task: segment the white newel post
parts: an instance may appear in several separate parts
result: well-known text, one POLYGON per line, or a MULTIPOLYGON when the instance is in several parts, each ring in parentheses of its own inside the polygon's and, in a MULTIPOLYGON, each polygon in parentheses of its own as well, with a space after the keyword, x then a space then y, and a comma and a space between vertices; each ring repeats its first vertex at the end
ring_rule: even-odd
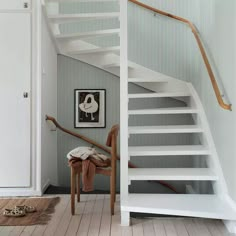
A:
MULTIPOLYGON (((128 56, 127 23, 127 0, 121 0, 120 3, 120 48, 121 46, 120 55, 120 145, 121 149, 120 152, 121 156, 120 171, 120 181, 121 207, 126 200, 127 202, 128 194, 128 56)), ((129 212, 121 210, 121 226, 129 226, 129 212)))

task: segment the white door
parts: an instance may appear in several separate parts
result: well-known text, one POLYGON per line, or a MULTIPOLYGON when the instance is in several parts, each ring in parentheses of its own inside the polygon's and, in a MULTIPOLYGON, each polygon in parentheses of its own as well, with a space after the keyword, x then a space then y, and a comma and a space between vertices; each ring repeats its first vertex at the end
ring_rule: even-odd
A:
POLYGON ((0 187, 26 187, 30 186, 31 164, 31 160, 30 156, 31 150, 31 131, 30 117, 31 105, 30 91, 31 83, 31 17, 29 13, 0 13, 0 187))
POLYGON ((0 0, 0 10, 18 10, 29 9, 30 7, 30 0, 0 0))

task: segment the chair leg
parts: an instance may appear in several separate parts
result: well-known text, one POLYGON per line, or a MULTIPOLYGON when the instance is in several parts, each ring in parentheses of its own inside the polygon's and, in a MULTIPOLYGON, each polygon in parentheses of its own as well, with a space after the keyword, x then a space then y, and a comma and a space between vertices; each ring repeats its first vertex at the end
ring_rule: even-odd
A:
POLYGON ((114 172, 113 179, 114 177, 113 181, 113 185, 114 197, 114 202, 116 202, 116 164, 114 167, 114 172))
POLYGON ((111 175, 110 180, 110 203, 111 215, 114 215, 114 190, 113 179, 111 175))
POLYGON ((78 172, 77 181, 77 202, 80 202, 80 172, 78 172))
POLYGON ((73 168, 71 166, 71 214, 74 215, 75 213, 75 186, 76 178, 76 174, 73 168))

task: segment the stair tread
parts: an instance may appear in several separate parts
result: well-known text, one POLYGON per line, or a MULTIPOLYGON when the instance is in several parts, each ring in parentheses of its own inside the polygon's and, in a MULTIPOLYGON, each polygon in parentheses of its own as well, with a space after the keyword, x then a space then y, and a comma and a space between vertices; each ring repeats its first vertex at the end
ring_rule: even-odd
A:
POLYGON ((121 0, 48 0, 48 2, 95 2, 93 3, 102 2, 118 2, 121 0))
POLYGON ((128 151, 130 156, 138 156, 159 155, 185 155, 209 155, 211 154, 210 150, 206 147, 202 145, 173 145, 169 146, 129 146, 128 151))
POLYGON ((203 129, 198 125, 167 125, 165 126, 129 126, 129 132, 130 134, 149 133, 196 133, 203 132, 203 129))
POLYGON ((219 196, 215 195, 186 194, 129 194, 127 200, 121 202, 121 210, 131 212, 150 213, 155 214, 174 215, 194 217, 199 217, 216 219, 235 220, 236 218, 236 212, 229 202, 219 196))
POLYGON ((107 52, 118 51, 120 50, 120 46, 116 46, 112 47, 99 48, 84 50, 80 50, 76 51, 68 52, 68 54, 73 55, 87 54, 94 53, 103 53, 107 52))
POLYGON ((168 83, 168 82, 167 80, 163 80, 152 78, 128 78, 128 82, 135 83, 140 83, 145 82, 143 83, 150 82, 157 82, 168 83))
POLYGON ((102 18, 119 17, 120 15, 120 13, 118 12, 105 12, 103 13, 87 13, 69 14, 58 14, 48 15, 48 17, 49 19, 54 21, 54 22, 58 20, 71 20, 93 18, 102 18))
POLYGON ((154 92, 152 93, 143 93, 129 94, 128 97, 131 98, 144 98, 161 97, 182 97, 191 96, 191 94, 187 92, 160 92, 158 93, 154 92))
POLYGON ((82 38, 93 37, 105 35, 110 34, 118 34, 120 31, 120 29, 109 29, 107 30, 101 30, 95 31, 85 32, 70 34, 59 34, 54 36, 58 39, 78 38, 82 38))
POLYGON ((116 63, 112 63, 104 65, 103 64, 103 68, 107 69, 108 68, 116 67, 120 67, 120 63, 118 62, 116 63))
POLYGON ((136 168, 132 169, 129 169, 129 179, 132 180, 200 180, 213 181, 218 180, 218 178, 210 169, 206 168, 136 168))
MULTIPOLYGON (((103 68, 106 69, 114 67, 120 67, 120 62, 114 62, 116 63, 112 63, 103 65, 103 68)), ((129 69, 133 68, 133 67, 130 63, 128 66, 129 69)))
POLYGON ((189 107, 175 107, 173 108, 162 108, 144 109, 138 109, 130 110, 127 112, 131 115, 140 114, 180 114, 197 113, 198 111, 197 109, 189 107))

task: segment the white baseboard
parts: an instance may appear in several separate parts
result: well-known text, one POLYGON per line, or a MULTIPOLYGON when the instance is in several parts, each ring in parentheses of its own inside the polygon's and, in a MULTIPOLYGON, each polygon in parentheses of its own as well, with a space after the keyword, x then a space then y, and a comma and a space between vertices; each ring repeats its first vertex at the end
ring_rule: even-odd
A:
POLYGON ((37 196, 41 196, 43 192, 39 191, 29 188, 1 188, 0 191, 0 197, 24 197, 37 196))
POLYGON ((42 195, 44 193, 49 186, 51 181, 49 180, 51 179, 47 179, 47 180, 43 186, 42 189, 42 195))
POLYGON ((47 189, 50 184, 50 180, 48 179, 43 186, 41 192, 40 190, 36 190, 33 188, 0 188, 0 197, 27 197, 38 196, 42 196, 42 195, 46 189, 47 189))

